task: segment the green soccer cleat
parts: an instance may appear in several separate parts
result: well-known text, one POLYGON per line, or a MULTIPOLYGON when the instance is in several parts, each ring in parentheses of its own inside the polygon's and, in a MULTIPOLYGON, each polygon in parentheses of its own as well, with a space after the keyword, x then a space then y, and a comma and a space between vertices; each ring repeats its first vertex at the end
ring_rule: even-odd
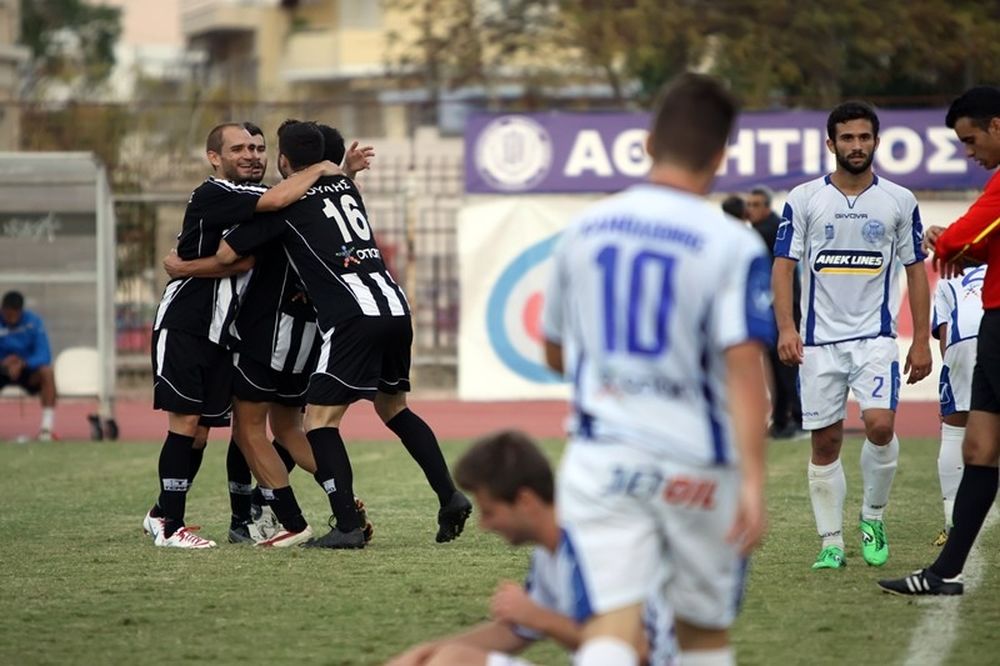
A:
POLYGON ((858 525, 861 532, 861 547, 863 559, 871 566, 883 566, 889 558, 889 551, 884 522, 880 520, 870 520, 862 519, 858 525))
POLYGON ((812 566, 813 570, 826 569, 837 569, 846 567, 847 563, 845 558, 843 549, 837 546, 827 546, 821 550, 815 562, 812 566))

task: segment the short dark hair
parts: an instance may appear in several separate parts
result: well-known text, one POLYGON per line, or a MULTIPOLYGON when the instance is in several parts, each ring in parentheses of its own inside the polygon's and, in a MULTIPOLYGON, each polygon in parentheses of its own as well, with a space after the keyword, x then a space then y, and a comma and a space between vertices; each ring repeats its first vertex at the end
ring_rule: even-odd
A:
POLYGON ((346 153, 345 140, 341 133, 336 129, 326 124, 318 123, 317 126, 323 135, 324 139, 324 159, 339 165, 343 160, 346 153))
POLYGON ((878 137, 880 125, 878 116, 871 104, 861 101, 847 101, 834 108, 828 116, 827 127, 828 139, 835 141, 836 137, 836 125, 859 119, 869 120, 872 126, 874 137, 878 137))
POLYGON ((763 185, 759 185, 753 187, 750 191, 749 195, 759 196, 763 197, 767 205, 770 206, 773 198, 773 191, 769 188, 763 185))
POLYGON ((323 135, 315 123, 303 121, 290 121, 286 120, 279 129, 278 133, 279 153, 285 156, 292 168, 297 170, 322 161, 324 157, 324 139, 323 135))
POLYGON ((228 122, 220 124, 211 129, 206 140, 206 151, 221 153, 223 145, 223 133, 226 128, 233 127, 244 129, 253 136, 258 135, 263 136, 263 132, 260 127, 253 123, 248 121, 242 122, 228 122))
POLYGON ((23 309, 24 305, 24 298, 23 294, 17 291, 10 291, 5 293, 0 304, 0 308, 7 309, 17 310, 19 311, 23 309))
POLYGON ((493 498, 512 504, 521 488, 526 488, 534 492, 546 504, 554 503, 554 483, 552 469, 546 457, 529 436, 522 432, 514 430, 505 430, 483 437, 473 444, 459 460, 454 471, 454 478, 460 487, 471 492, 486 490, 493 498))
POLYGON ((726 147, 738 110, 736 101, 720 82, 709 76, 687 72, 675 78, 664 86, 658 96, 654 109, 649 145, 653 161, 671 161, 697 171, 702 171, 710 167, 713 159, 726 147))
POLYGON ((724 199, 721 205, 723 211, 728 214, 739 219, 743 219, 745 215, 746 204, 742 197, 735 195, 731 195, 724 199))
POLYGON ((976 126, 984 130, 988 127, 992 118, 1000 117, 1000 88, 992 86, 981 85, 970 88, 952 102, 946 115, 946 126, 953 129, 959 118, 967 117, 976 126))

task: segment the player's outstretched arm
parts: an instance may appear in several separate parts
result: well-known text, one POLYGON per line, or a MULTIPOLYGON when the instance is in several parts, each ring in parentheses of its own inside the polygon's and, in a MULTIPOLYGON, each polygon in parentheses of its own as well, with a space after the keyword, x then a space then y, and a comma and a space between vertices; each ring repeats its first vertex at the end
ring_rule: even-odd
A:
POLYGON ((907 375, 907 384, 916 383, 931 374, 933 364, 930 349, 930 323, 929 319, 930 299, 928 279, 923 261, 918 261, 905 267, 907 279, 908 294, 913 326, 913 341, 907 354, 904 371, 907 375))
POLYGON ((510 654, 522 651, 528 642, 515 634, 511 628, 499 622, 494 621, 480 624, 453 636, 420 644, 406 651, 387 662, 387 666, 419 666, 427 662, 436 652, 449 645, 459 645, 477 648, 485 652, 495 651, 510 654))
POLYGON ((177 254, 175 249, 163 259, 163 266, 168 275, 172 278, 198 277, 203 278, 222 278, 245 272, 253 267, 255 261, 253 256, 239 258, 233 263, 225 264, 216 256, 205 257, 193 260, 182 260, 177 254))
POLYGON ((797 262, 783 257, 775 257, 772 268, 772 281, 773 305, 778 333, 778 344, 777 348, 779 359, 787 365, 796 365, 801 364, 803 357, 803 345, 802 340, 795 326, 793 311, 793 295, 794 273, 797 269, 797 262))
POLYGON ((339 175, 343 173, 340 167, 328 161, 323 161, 308 167, 293 174, 265 192, 257 201, 256 212, 263 212, 279 210, 302 198, 308 190, 321 177, 326 176, 339 175))
POLYGON ((509 624, 521 626, 539 633, 555 641, 569 651, 577 651, 582 640, 582 628, 571 618, 535 603, 522 585, 511 581, 504 581, 498 586, 491 603, 491 611, 495 620, 509 624))
POLYGON ((740 503, 736 518, 728 536, 730 542, 736 544, 744 555, 748 555, 760 542, 766 530, 767 519, 764 495, 766 438, 766 417, 769 407, 767 397, 763 350, 759 342, 749 341, 728 348, 725 352, 727 390, 730 413, 737 445, 740 453, 741 481, 740 503))

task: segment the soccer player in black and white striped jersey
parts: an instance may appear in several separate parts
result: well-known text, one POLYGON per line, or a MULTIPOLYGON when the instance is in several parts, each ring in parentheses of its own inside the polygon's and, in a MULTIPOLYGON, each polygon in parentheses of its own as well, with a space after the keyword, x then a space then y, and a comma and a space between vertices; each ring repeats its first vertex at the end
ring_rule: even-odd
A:
MULTIPOLYGON (((222 337, 235 313, 237 286, 233 270, 216 276, 172 280, 166 287, 155 317, 152 351, 154 374, 154 407, 168 412, 168 432, 159 459, 160 494, 156 505, 146 516, 142 524, 157 546, 188 548, 212 548, 216 542, 198 536, 184 527, 186 493, 201 458, 193 455, 192 448, 201 417, 217 417, 228 412, 231 395, 231 357, 222 337)), ((267 162, 262 131, 250 123, 225 123, 214 128, 207 137, 206 153, 214 174, 194 190, 186 208, 182 229, 178 237, 177 254, 184 260, 214 255, 225 230, 243 222, 249 222, 257 211, 275 211, 300 198, 321 175, 340 174, 338 166, 323 162, 269 190, 249 183, 259 181, 267 162)), ((235 267, 244 272, 248 265, 235 267)))
MULTIPOLYGON (((254 250, 254 269, 240 299, 239 312, 229 330, 235 370, 232 387, 236 425, 235 433, 264 495, 282 526, 277 532, 255 539, 259 545, 267 547, 289 547, 305 541, 312 535, 289 483, 288 474, 296 463, 311 474, 316 472, 316 464, 302 425, 301 412, 306 403, 306 390, 320 350, 315 311, 286 256, 279 240, 254 250), (273 444, 267 438, 266 427, 268 420, 276 438, 273 444)), ((225 266, 214 256, 187 262, 170 256, 163 264, 171 276, 211 275, 225 272, 225 266)), ((344 165, 345 174, 349 177, 368 167, 374 150, 369 145, 360 149, 355 141, 344 165)), ((331 140, 325 142, 325 159, 335 164, 345 161, 345 145, 342 136, 334 129, 324 126, 331 140)), ((366 519, 365 532, 366 540, 371 538, 372 528, 366 519)), ((248 541, 251 535, 236 540, 231 529, 230 540, 248 541)))
MULTIPOLYGON (((307 395, 306 429, 317 467, 315 478, 326 491, 338 525, 326 535, 307 544, 330 548, 362 548, 365 544, 361 516, 354 503, 353 472, 338 425, 350 404, 360 399, 373 399, 377 414, 398 437, 423 470, 439 501, 437 542, 451 541, 461 533, 472 507, 467 498, 455 488, 434 434, 424 421, 407 408, 405 393, 410 390, 409 375, 412 324, 407 299, 386 268, 367 219, 363 199, 352 181, 343 175, 319 179, 301 200, 281 212, 231 230, 220 245, 218 256, 225 263, 232 263, 265 243, 280 239, 288 257, 302 281, 316 309, 322 344, 317 366, 310 379, 307 395)), ((324 139, 318 128, 312 123, 290 123, 279 131, 279 170, 286 176, 322 159, 324 139)))

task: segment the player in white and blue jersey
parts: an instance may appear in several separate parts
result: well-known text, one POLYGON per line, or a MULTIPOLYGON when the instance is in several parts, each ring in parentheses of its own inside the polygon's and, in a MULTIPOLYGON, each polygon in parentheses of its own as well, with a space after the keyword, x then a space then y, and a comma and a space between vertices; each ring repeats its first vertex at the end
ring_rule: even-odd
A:
POLYGON ((774 331, 769 284, 770 259, 757 233, 732 221, 703 197, 710 191, 736 114, 736 104, 713 78, 686 73, 667 86, 661 95, 647 147, 654 161, 647 181, 592 206, 565 230, 556 250, 543 318, 547 364, 571 377, 574 428, 559 474, 557 512, 579 571, 575 612, 588 638, 577 655, 577 664, 635 664, 642 603, 662 575, 668 602, 674 610, 681 659, 696 658, 709 665, 734 663, 727 633, 740 603, 747 555, 763 533, 764 429, 768 409, 763 354, 774 331))
POLYGON ((975 366, 979 326, 983 315, 982 288, 987 266, 979 266, 968 270, 962 275, 939 281, 934 296, 932 323, 932 335, 939 340, 943 361, 939 382, 941 424, 941 441, 937 463, 945 518, 944 527, 935 540, 934 545, 944 545, 951 527, 955 498, 964 468, 962 445, 970 406, 973 370, 975 366))
MULTIPOLYGON (((527 435, 518 431, 503 431, 481 438, 461 457, 455 468, 456 483, 473 496, 482 528, 497 534, 513 545, 535 544, 529 571, 523 585, 508 581, 499 585, 490 605, 492 619, 451 636, 418 645, 390 661, 390 666, 441 666, 459 664, 466 666, 528 666, 528 662, 516 655, 536 641, 550 638, 572 653, 578 648, 582 637, 582 627, 574 618, 577 599, 574 588, 579 572, 569 542, 563 539, 555 514, 553 472, 545 455, 527 435)), ((670 666, 675 663, 676 653, 672 614, 660 588, 655 588, 644 604, 642 652, 648 666, 670 666)))
POLYGON ((782 362, 801 365, 799 378, 804 429, 812 431, 812 454, 808 469, 810 495, 822 547, 813 569, 845 567, 843 517, 846 482, 840 458, 848 389, 860 403, 866 436, 860 456, 864 490, 860 521, 862 555, 869 565, 882 566, 890 555, 883 518, 897 464, 899 444, 893 429, 900 379, 896 334, 898 265, 905 267, 915 335, 904 366, 910 384, 925 378, 932 370, 929 343, 929 290, 921 245, 922 229, 916 197, 908 190, 873 174, 871 163, 878 144, 879 119, 869 104, 848 101, 833 110, 828 119, 828 148, 836 155, 837 167, 833 173, 798 186, 789 193, 775 245, 773 283, 779 337, 778 352, 782 362), (802 261, 801 331, 796 330, 792 312, 792 275, 802 261))

